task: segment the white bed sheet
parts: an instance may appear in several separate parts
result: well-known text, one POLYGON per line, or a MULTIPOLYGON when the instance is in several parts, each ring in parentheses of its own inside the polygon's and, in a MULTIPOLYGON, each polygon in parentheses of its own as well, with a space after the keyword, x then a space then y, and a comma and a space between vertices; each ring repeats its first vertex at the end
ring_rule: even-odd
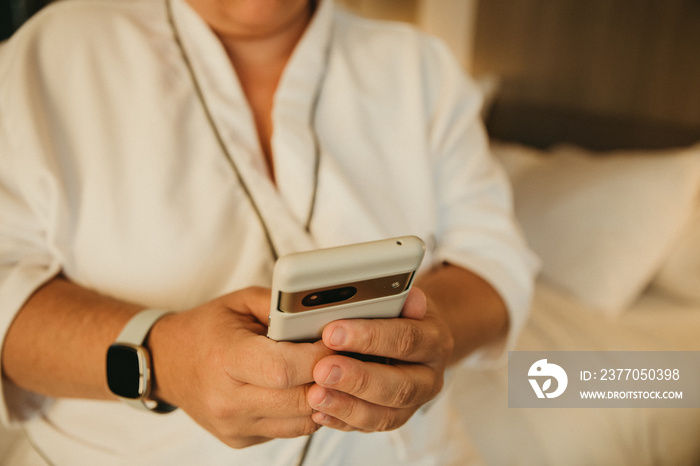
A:
MULTIPOLYGON (((497 465, 700 465, 700 409, 641 409, 619 408, 538 409, 508 408, 507 389, 507 367, 489 371, 459 370, 454 376, 450 390, 473 442, 487 463, 497 465)), ((586 307, 570 296, 540 281, 536 288, 531 319, 524 330, 516 349, 524 351, 642 351, 677 351, 700 350, 700 304, 681 303, 652 290, 647 290, 636 304, 619 316, 611 317, 586 307)))

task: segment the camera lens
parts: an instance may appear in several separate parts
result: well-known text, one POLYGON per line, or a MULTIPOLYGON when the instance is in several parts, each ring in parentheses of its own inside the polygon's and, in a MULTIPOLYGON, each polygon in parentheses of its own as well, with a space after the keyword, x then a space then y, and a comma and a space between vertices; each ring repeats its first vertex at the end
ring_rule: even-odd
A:
POLYGON ((304 299, 310 303, 306 305, 312 306, 318 304, 321 298, 320 295, 316 294, 312 294, 308 296, 304 299))
POLYGON ((325 304, 330 304, 344 301, 353 297, 357 292, 357 288, 350 286, 322 291, 312 293, 306 296, 302 300, 302 305, 308 307, 319 306, 325 304))

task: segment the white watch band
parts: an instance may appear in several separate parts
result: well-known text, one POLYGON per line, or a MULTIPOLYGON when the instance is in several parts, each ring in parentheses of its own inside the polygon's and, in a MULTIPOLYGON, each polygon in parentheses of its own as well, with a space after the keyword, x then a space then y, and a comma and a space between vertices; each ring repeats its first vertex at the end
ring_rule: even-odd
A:
POLYGON ((172 313, 172 311, 153 309, 148 309, 138 313, 132 317, 123 329, 117 338, 116 342, 128 343, 141 346, 145 340, 152 327, 159 319, 168 314, 172 313))
MULTIPOLYGON (((116 340, 116 343, 126 343, 142 347, 153 325, 160 319, 166 315, 172 313, 172 311, 155 309, 148 309, 140 312, 133 316, 122 330, 116 340)), ((169 405, 144 398, 145 399, 135 399, 121 398, 122 401, 135 408, 143 410, 169 412, 176 408, 169 405)), ((152 367, 149 367, 144 375, 149 388, 152 381, 152 367)))

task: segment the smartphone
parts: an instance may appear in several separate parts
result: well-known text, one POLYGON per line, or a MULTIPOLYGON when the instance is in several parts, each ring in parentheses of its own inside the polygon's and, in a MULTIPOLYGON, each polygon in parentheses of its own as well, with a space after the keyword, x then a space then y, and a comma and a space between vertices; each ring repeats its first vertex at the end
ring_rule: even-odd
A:
POLYGON ((320 339, 325 326, 334 320, 354 318, 390 318, 399 316, 415 276, 424 256, 425 248, 423 241, 414 235, 289 254, 279 258, 274 267, 272 286, 272 299, 267 337, 279 341, 315 341, 320 339))

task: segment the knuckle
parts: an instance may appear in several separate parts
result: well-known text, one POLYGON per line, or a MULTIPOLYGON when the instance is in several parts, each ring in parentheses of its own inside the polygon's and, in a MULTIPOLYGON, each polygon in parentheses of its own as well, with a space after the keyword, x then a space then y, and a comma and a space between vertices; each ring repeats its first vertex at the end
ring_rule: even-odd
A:
POLYGON ((435 382, 432 386, 432 390, 431 388, 430 393, 429 399, 431 399, 438 395, 442 390, 444 386, 444 375, 440 374, 435 374, 435 382))
POLYGON ((306 418, 296 420, 292 422, 275 422, 272 427, 270 427, 268 422, 268 429, 266 432, 266 437, 271 438, 294 438, 313 434, 320 427, 309 417, 304 417, 306 418))
POLYGON ((455 347, 455 342, 453 334, 447 325, 443 323, 436 322, 431 325, 427 325, 423 327, 423 337, 424 339, 422 343, 427 350, 427 354, 429 354, 432 361, 447 361, 451 356, 455 347))
POLYGON ((269 388, 280 389, 290 388, 291 383, 291 377, 290 372, 292 367, 286 358, 273 358, 268 361, 263 369, 264 379, 269 388))
POLYGON ((230 402, 230 400, 220 397, 209 397, 204 400, 204 410, 213 420, 221 422, 226 422, 230 419, 240 417, 242 414, 239 409, 236 409, 235 404, 230 402))
POLYGON ((358 411, 357 407, 357 403, 355 401, 353 397, 349 398, 347 403, 341 404, 341 409, 334 416, 342 420, 351 419, 356 416, 358 411))
POLYGON ((378 421, 374 430, 378 432, 384 432, 394 430, 402 426, 406 422, 407 418, 405 419, 401 416, 399 411, 395 410, 388 410, 378 421))
POLYGON ((357 352, 364 354, 376 354, 380 348, 381 337, 381 333, 377 327, 377 326, 370 323, 365 325, 358 329, 357 335, 358 337, 356 341, 358 345, 357 352))
POLYGON ((370 374, 363 370, 359 370, 350 378, 353 382, 353 386, 350 391, 351 394, 356 395, 362 396, 372 389, 374 381, 370 374))
POLYGON ((234 449, 238 450, 246 448, 260 442, 253 437, 245 437, 241 438, 237 437, 232 437, 234 438, 226 439, 224 443, 234 449))
POLYGON ((307 436, 312 434, 319 430, 321 426, 317 424, 309 417, 297 434, 293 437, 303 436, 307 436))
POLYGON ((252 432, 248 429, 242 428, 240 423, 231 420, 248 419, 248 414, 236 409, 229 403, 213 402, 209 402, 206 406, 209 412, 208 416, 204 417, 208 429, 226 444, 236 449, 244 448, 256 442, 251 436, 252 432))
POLYGON ((421 340, 419 329, 414 325, 406 325, 398 335, 396 347, 398 352, 398 359, 403 358, 413 353, 421 340))
POLYGON ((304 415, 311 415, 313 411, 308 401, 308 395, 312 384, 308 384, 303 386, 301 390, 296 390, 297 395, 296 402, 297 409, 299 414, 304 415))
POLYGON ((448 328, 446 332, 441 332, 436 329, 437 334, 437 338, 442 344, 442 352, 449 358, 452 354, 454 350, 455 346, 455 341, 452 333, 448 328))
POLYGON ((401 408, 413 405, 418 391, 416 385, 409 379, 405 379, 400 384, 397 390, 392 394, 392 398, 389 404, 394 407, 401 408))

